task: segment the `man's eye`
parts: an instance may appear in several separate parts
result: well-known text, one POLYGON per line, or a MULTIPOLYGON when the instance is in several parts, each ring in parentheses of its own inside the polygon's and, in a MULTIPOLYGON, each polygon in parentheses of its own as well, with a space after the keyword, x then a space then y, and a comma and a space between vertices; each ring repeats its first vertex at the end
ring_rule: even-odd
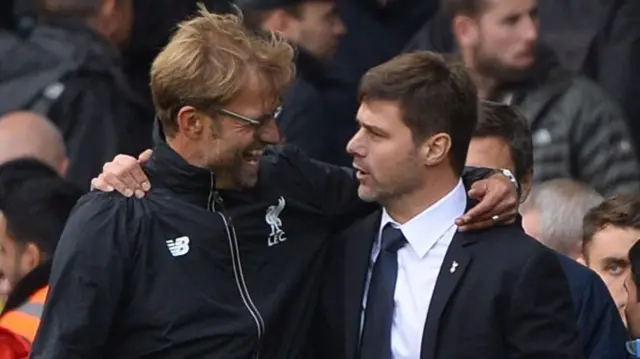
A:
POLYGON ((615 276, 622 274, 624 268, 621 265, 617 264, 610 264, 605 268, 608 273, 615 276))

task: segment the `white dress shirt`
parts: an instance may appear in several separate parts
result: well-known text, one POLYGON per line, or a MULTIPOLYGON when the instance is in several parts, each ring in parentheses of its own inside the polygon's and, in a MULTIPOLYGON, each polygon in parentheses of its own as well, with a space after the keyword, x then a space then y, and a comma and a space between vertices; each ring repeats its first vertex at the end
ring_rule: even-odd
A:
POLYGON ((408 243, 398 251, 398 271, 394 297, 395 305, 391 335, 392 354, 394 359, 419 359, 420 355, 423 331, 435 284, 446 253, 456 231, 455 219, 464 214, 466 206, 466 191, 461 180, 455 188, 439 201, 401 226, 397 223, 383 210, 378 237, 374 243, 365 288, 361 318, 361 329, 363 323, 369 285, 373 267, 380 250, 382 230, 388 222, 400 229, 408 243))

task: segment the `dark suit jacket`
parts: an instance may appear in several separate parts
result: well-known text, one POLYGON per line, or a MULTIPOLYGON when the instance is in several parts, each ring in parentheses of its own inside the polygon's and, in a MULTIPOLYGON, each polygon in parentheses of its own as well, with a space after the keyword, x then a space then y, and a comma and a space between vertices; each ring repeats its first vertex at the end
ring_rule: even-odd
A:
MULTIPOLYGON (((512 225, 455 235, 444 260, 434 291, 423 333, 421 359, 498 359, 502 358, 535 359, 566 359, 583 358, 570 290, 566 278, 555 254, 539 243, 526 235, 520 227, 512 225), (457 270, 451 274, 450 269, 452 261, 458 262, 457 270)), ((319 358, 352 359, 356 356, 364 284, 372 242, 379 231, 380 211, 355 223, 338 235, 328 258, 327 277, 322 293, 317 325, 314 329, 315 350, 319 358)))
POLYGON ((625 346, 628 335, 617 309, 604 282, 596 273, 572 259, 561 254, 557 254, 559 260, 568 279, 575 306, 575 317, 577 321, 582 341, 582 345, 586 358, 593 359, 615 359, 627 357, 625 346))

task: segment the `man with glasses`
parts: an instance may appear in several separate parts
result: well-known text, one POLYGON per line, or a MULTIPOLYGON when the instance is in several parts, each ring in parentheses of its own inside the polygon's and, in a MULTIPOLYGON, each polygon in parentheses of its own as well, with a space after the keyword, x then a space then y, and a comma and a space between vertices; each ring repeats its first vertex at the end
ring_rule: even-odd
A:
MULTIPOLYGON (((183 23, 151 67, 151 88, 164 139, 157 132, 155 152, 144 168, 150 183, 128 189, 143 191, 153 182, 153 187, 143 199, 123 197, 114 193, 91 193, 80 201, 62 236, 52 270, 51 289, 34 349, 33 358, 256 358, 305 358, 307 335, 323 269, 325 248, 333 229, 372 209, 358 200, 353 171, 309 161, 295 149, 284 145, 265 148, 280 141, 274 118, 282 90, 293 76, 292 48, 278 37, 257 37, 247 32, 236 15, 214 15, 202 10, 201 15, 183 23)), ((510 222, 516 193, 508 179, 499 177, 485 182, 486 192, 478 188, 485 207, 466 214, 491 223, 491 217, 499 214, 502 221, 510 222)))

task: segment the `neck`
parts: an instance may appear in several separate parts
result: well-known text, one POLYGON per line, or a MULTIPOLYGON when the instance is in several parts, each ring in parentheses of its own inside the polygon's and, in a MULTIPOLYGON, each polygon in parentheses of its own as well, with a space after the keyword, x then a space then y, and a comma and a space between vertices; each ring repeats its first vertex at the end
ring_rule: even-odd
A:
POLYGON ((182 138, 178 136, 173 138, 166 138, 166 142, 169 147, 179 155, 190 165, 196 167, 208 169, 205 159, 201 152, 195 148, 192 144, 182 138))
POLYGON ((462 59, 470 74, 478 90, 478 97, 482 100, 490 100, 493 96, 499 84, 497 78, 483 74, 475 64, 475 57, 472 51, 468 49, 461 49, 461 55, 462 59))
POLYGON ((167 145, 181 157, 191 166, 202 168, 214 172, 216 180, 215 183, 217 189, 237 189, 237 187, 229 175, 227 175, 225 171, 213 168, 210 163, 210 159, 200 150, 189 141, 178 136, 173 138, 166 138, 167 145))
POLYGON ((430 207, 444 197, 455 188, 458 183, 460 178, 448 169, 447 173, 434 173, 433 177, 425 182, 425 184, 415 191, 398 196, 382 204, 391 218, 398 223, 403 224, 407 222, 430 207))

